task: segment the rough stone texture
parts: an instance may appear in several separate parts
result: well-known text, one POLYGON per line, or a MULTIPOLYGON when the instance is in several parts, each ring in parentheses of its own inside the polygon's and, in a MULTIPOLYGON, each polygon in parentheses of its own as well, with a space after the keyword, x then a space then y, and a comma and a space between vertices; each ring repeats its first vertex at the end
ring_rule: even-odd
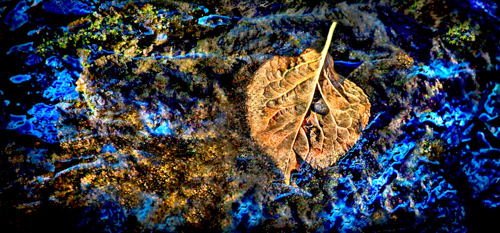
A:
POLYGON ((13 31, 19 28, 28 22, 28 15, 26 12, 30 7, 27 5, 26 1, 20 1, 12 11, 8 13, 4 20, 4 24, 11 26, 9 31, 13 31))
MULTIPOLYGON (((0 25, 0 55, 4 56, 0 91, 1 144, 0 209, 2 225, 15 231, 112 231, 116 232, 167 231, 352 231, 356 232, 385 231, 476 231, 485 226, 495 227, 499 214, 498 164, 499 126, 498 116, 499 14, 493 1, 383 1, 378 4, 349 1, 337 4, 276 1, 248 1, 179 3, 150 1, 132 2, 81 1, 96 12, 83 17, 48 17, 39 4, 26 11, 28 22, 14 31, 4 23, 0 25), (371 118, 361 138, 336 165, 321 170, 311 169, 305 164, 292 177, 296 187, 277 183, 282 176, 276 165, 253 140, 245 116, 246 88, 256 70, 267 60, 275 56, 295 57, 308 48, 321 48, 326 39, 325 35, 332 20, 340 23, 329 51, 342 73, 365 92, 371 104, 371 118), (199 19, 212 15, 231 17, 215 27, 198 24, 199 19), (30 74, 32 79, 21 83, 12 83, 8 78, 19 74, 30 74), (6 54, 13 47, 31 42, 34 48, 6 54), (42 62, 28 66, 25 61, 34 53, 42 62)), ((20 2, 2 0, 0 8, 6 7, 1 23, 20 2)))

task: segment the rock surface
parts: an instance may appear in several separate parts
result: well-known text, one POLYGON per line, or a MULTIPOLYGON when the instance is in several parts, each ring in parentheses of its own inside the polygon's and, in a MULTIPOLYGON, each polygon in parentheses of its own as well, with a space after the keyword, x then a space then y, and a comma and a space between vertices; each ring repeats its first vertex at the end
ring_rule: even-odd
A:
POLYGON ((162 1, 23 1, 1 1, 0 52, 5 69, 1 70, 0 100, 1 144, 0 209, 2 226, 24 232, 39 231, 120 232, 261 231, 351 231, 355 232, 392 231, 476 231, 485 226, 494 226, 500 214, 499 114, 499 13, 493 1, 460 0, 452 2, 434 1, 347 1, 339 4, 272 1, 237 1, 230 4, 199 1, 193 3, 162 1), (291 174, 294 185, 282 184, 283 174, 253 139, 245 115, 246 89, 253 74, 267 59, 277 56, 295 57, 308 48, 322 48, 332 21, 339 23, 329 50, 335 62, 335 68, 365 92, 372 106, 370 120, 359 141, 335 165, 319 170, 303 164, 299 172, 291 174))

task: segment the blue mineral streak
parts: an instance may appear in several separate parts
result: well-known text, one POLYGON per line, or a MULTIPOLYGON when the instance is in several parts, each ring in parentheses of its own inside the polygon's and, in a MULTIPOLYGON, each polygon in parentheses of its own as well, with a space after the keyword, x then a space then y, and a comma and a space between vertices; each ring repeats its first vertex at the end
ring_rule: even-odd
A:
POLYGON ((232 19, 231 17, 216 15, 211 15, 202 17, 198 19, 198 24, 205 26, 208 26, 214 28, 218 26, 225 25, 231 25, 232 23, 232 19))
POLYGON ((10 77, 10 81, 17 84, 27 81, 31 79, 31 75, 18 75, 10 77))
POLYGON ((77 72, 81 72, 83 71, 83 67, 82 66, 79 58, 75 58, 67 55, 64 55, 62 59, 63 63, 67 65, 69 70, 75 71, 77 72))
POLYGON ((499 103, 500 90, 500 86, 497 82, 492 90, 492 91, 488 96, 487 100, 484 107, 485 107, 486 113, 481 114, 481 116, 485 115, 484 116, 479 118, 485 118, 487 119, 483 120, 488 122, 497 118, 498 117, 498 113, 496 108, 499 103))
POLYGON ((254 201, 249 198, 245 198, 239 205, 237 209, 234 213, 234 219, 238 228, 250 230, 261 222, 263 218, 263 208, 254 201))
POLYGON ((497 3, 494 2, 489 0, 482 0, 484 1, 478 0, 469 0, 468 2, 470 3, 472 8, 475 9, 482 11, 486 13, 493 18, 497 20, 500 20, 495 14, 498 7, 497 3))
POLYGON ((23 44, 12 46, 6 54, 8 55, 12 53, 20 53, 18 52, 24 53, 28 53, 34 51, 33 44, 33 42, 28 42, 23 44))
POLYGON ((25 64, 29 66, 37 65, 38 64, 42 62, 43 60, 43 59, 35 54, 30 54, 26 59, 25 64))
POLYGON ((143 26, 145 30, 146 31, 142 33, 145 35, 154 35, 154 32, 152 28, 144 25, 143 26))
POLYGON ((29 18, 27 13, 25 12, 31 7, 29 6, 28 6, 25 0, 21 0, 16 6, 6 17, 4 21, 5 24, 11 26, 9 31, 14 31, 22 26, 28 22, 29 18))
MULTIPOLYGON (((217 57, 226 59, 230 57, 218 55, 217 54, 205 53, 191 52, 185 55, 163 56, 153 56, 145 57, 139 56, 135 57, 131 57, 134 60, 170 60, 187 59, 191 59, 210 58, 217 57)), ((232 57, 230 58, 235 59, 242 60, 248 62, 253 59, 263 61, 272 57, 274 55, 266 54, 262 54, 256 53, 258 54, 253 54, 249 56, 232 57)), ((98 54, 112 54, 126 57, 130 57, 121 53, 116 53, 116 52, 103 49, 99 50, 93 49, 92 46, 87 46, 93 53, 98 54)), ((91 58, 88 59, 91 60, 91 58)))
POLYGON ((193 16, 189 15, 185 12, 177 10, 163 10, 163 9, 158 11, 158 17, 162 17, 169 18, 176 16, 181 16, 182 21, 188 21, 193 19, 193 16))
MULTIPOLYGON (((139 195, 142 200, 142 204, 137 206, 137 207, 131 211, 136 215, 138 221, 143 224, 150 224, 150 217, 155 214, 158 210, 160 201, 160 197, 158 195, 144 192, 139 195)), ((178 227, 185 225, 185 221, 181 214, 177 214, 179 215, 168 216, 158 228, 162 232, 174 232, 179 231, 178 227)))
POLYGON ((33 117, 28 119, 26 115, 11 115, 11 120, 6 128, 11 130, 15 130, 22 134, 31 135, 35 136, 44 141, 49 143, 53 143, 57 142, 58 130, 56 126, 59 124, 60 112, 60 108, 61 104, 53 105, 47 105, 43 103, 36 103, 27 113, 33 117))
POLYGON ((431 78, 444 79, 448 79, 458 77, 462 73, 468 73, 473 71, 468 67, 468 63, 464 62, 458 64, 441 60, 434 60, 428 65, 424 65, 414 72, 414 74, 421 74, 427 76, 431 78))
MULTIPOLYGON (((158 107, 157 111, 153 112, 149 111, 141 111, 140 114, 142 119, 144 123, 144 126, 149 134, 160 136, 169 135, 174 135, 175 133, 172 128, 173 128, 169 120, 162 117, 165 116, 167 111, 169 111, 169 108, 161 103, 158 103, 158 107)), ((147 103, 138 101, 136 103, 141 106, 147 106, 147 103)))
POLYGON ((116 152, 116 148, 111 144, 106 144, 106 146, 105 144, 101 150, 101 153, 114 153, 116 152))
POLYGON ((168 38, 168 36, 164 33, 160 33, 162 34, 158 34, 156 38, 159 42, 163 42, 167 40, 168 38))
POLYGON ((49 13, 61 15, 74 15, 78 16, 85 15, 93 13, 94 12, 90 9, 93 8, 77 0, 48 0, 43 3, 43 5, 42 9, 49 13))
POLYGON ((55 68, 60 68, 62 67, 62 63, 60 59, 58 59, 60 58, 56 56, 52 56, 47 59, 46 59, 45 63, 48 67, 55 68))
POLYGON ((358 67, 362 64, 363 64, 363 61, 354 62, 350 61, 335 61, 334 64, 334 66, 347 67, 352 69, 356 69, 358 67))
POLYGON ((199 8, 205 12, 203 13, 208 13, 209 11, 210 10, 205 7, 200 5, 199 8))
POLYGON ((79 93, 75 90, 76 88, 75 84, 75 79, 78 78, 77 74, 70 72, 66 69, 60 72, 56 72, 55 76, 55 80, 53 81, 51 86, 46 89, 43 93, 43 97, 52 100, 50 101, 61 100, 65 100, 65 101, 77 99, 79 97, 79 93))

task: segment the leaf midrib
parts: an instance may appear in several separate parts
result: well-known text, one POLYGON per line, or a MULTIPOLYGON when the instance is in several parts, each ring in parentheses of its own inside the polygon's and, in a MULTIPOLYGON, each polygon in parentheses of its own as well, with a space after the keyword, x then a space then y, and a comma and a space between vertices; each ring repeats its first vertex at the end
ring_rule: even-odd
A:
MULTIPOLYGON (((323 69, 324 64, 328 53, 329 47, 330 46, 333 34, 335 28, 337 23, 333 22, 330 28, 328 35, 327 40, 321 54, 319 67, 314 78, 314 91, 311 92, 310 99, 307 106, 308 106, 306 110, 303 114, 299 122, 302 123, 304 120, 306 115, 310 110, 314 95, 316 91, 317 85, 319 81, 319 78, 323 69)), ((293 151, 293 147, 296 141, 298 133, 301 127, 302 126, 298 126, 293 139, 289 149, 288 151, 293 151)), ((289 183, 289 179, 290 179, 289 175, 290 169, 285 176, 285 181, 288 185, 289 183)), ((289 169, 291 159, 289 155, 288 161, 288 165, 287 169, 289 169)))

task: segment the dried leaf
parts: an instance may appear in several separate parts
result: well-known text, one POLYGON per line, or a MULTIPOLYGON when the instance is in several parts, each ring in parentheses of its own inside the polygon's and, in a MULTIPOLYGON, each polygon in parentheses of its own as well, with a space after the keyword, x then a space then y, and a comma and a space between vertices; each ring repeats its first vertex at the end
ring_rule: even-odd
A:
POLYGON ((291 172, 298 169, 302 160, 308 163, 315 169, 328 167, 340 159, 356 142, 359 138, 362 130, 367 125, 370 114, 370 103, 364 91, 350 81, 343 78, 335 72, 333 58, 328 54, 328 50, 336 23, 334 22, 330 29, 325 47, 321 53, 313 49, 307 49, 297 57, 287 57, 275 56, 264 63, 256 72, 247 90, 247 117, 254 139, 272 158, 285 175, 285 182, 289 184, 291 172))

